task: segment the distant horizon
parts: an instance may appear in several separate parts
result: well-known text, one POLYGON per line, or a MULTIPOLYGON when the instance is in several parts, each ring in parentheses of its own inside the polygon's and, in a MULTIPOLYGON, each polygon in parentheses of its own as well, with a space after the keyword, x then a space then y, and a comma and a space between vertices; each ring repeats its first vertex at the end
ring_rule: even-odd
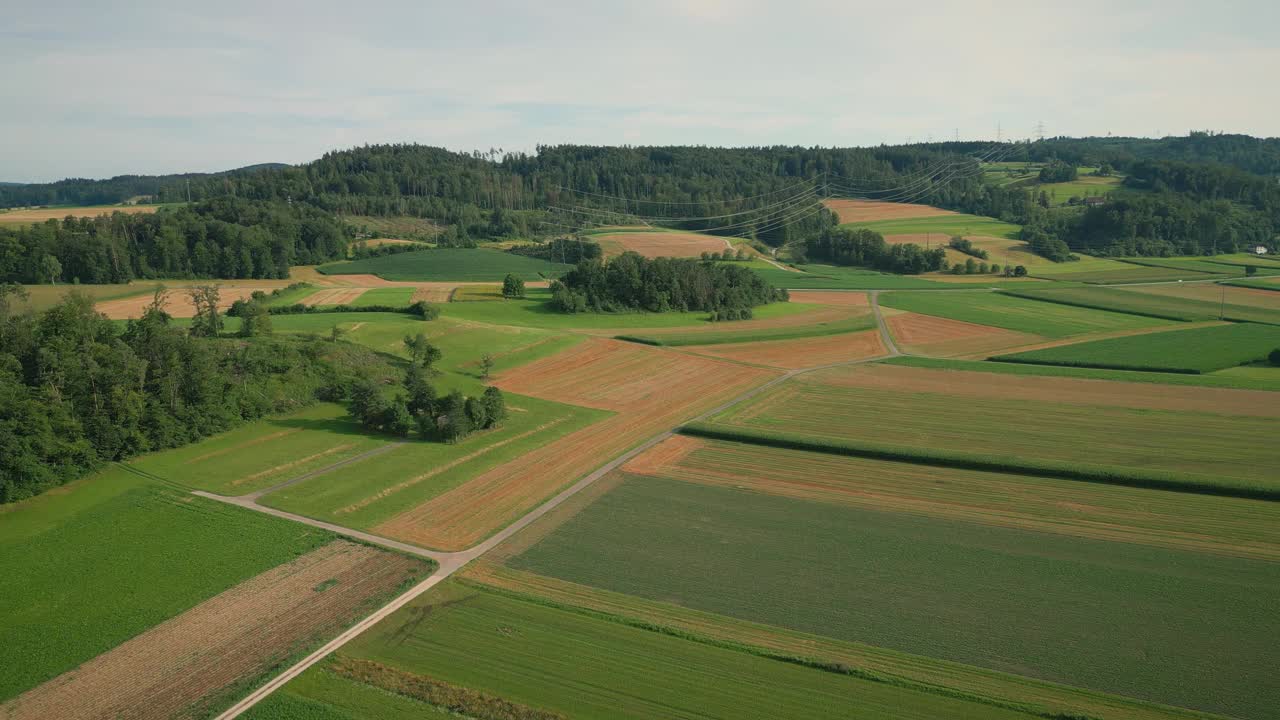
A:
MULTIPOLYGON (((154 172, 126 170, 105 175, 71 175, 51 179, 31 180, 0 179, 0 185, 25 185, 50 184, 68 180, 106 180, 123 176, 155 176, 197 174, 215 174, 238 171, 259 166, 273 165, 294 167, 308 164, 331 152, 340 152, 373 145, 417 145, 437 147, 460 154, 467 154, 483 148, 453 148, 420 141, 390 141, 375 143, 363 143, 321 150, 312 157, 294 162, 267 160, 226 168, 194 169, 154 172)), ((505 153, 523 152, 534 155, 539 145, 571 144, 598 147, 712 147, 728 149, 739 149, 770 146, 765 144, 735 145, 719 145, 684 143, 629 143, 625 144, 589 143, 537 143, 529 149, 493 145, 494 148, 501 147, 505 153)), ((1187 137, 1194 132, 1210 132, 1216 135, 1234 135, 1251 137, 1258 140, 1280 140, 1280 136, 1254 135, 1244 132, 1193 129, 1181 134, 1167 134, 1159 136, 1127 135, 1078 135, 1062 134, 1045 138, 1051 140, 1064 138, 1075 139, 1103 138, 1120 139, 1155 140, 1187 137)), ((902 147, 909 143, 878 142, 869 144, 847 145, 812 145, 779 143, 775 146, 850 148, 902 147)), ((984 142, 996 143, 995 138, 962 138, 958 140, 951 138, 915 141, 911 145, 984 142)), ((1004 139, 1004 142, 1023 142, 1028 138, 1004 139)))
POLYGON ((1280 62, 1280 4, 1253 0, 1215 7, 1185 0, 1123 4, 1086 0, 1070 5, 964 5, 933 0, 900 7, 870 2, 679 0, 605 4, 568 0, 546 6, 499 0, 482 4, 381 0, 359 6, 321 0, 303 7, 237 0, 215 5, 155 0, 112 6, 75 0, 54 4, 17 0, 0 32, 1 92, 14 102, 0 120, 0 175, 13 182, 171 173, 273 162, 302 163, 330 149, 403 140, 463 150, 494 145, 531 150, 538 142, 590 144, 863 146, 934 138, 1018 138, 1046 136, 1162 136, 1198 127, 1261 136, 1280 136, 1280 94, 1268 91, 1280 62))

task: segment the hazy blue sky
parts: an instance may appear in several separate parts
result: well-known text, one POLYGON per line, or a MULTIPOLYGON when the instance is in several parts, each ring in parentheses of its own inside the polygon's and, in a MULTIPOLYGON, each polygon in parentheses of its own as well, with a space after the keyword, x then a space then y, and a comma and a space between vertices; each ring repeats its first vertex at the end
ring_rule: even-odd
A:
POLYGON ((998 122, 1007 137, 1029 137, 1041 120, 1050 134, 1182 134, 1193 128, 1280 136, 1280 3, 1146 1, 1002 2, 737 2, 730 0, 615 2, 423 2, 243 2, 6 0, 0 23, 0 180, 50 180, 62 177, 225 169, 260 162, 303 162, 331 149, 367 143, 411 141, 464 150, 495 147, 532 150, 537 143, 862 145, 932 137, 995 138, 998 122))

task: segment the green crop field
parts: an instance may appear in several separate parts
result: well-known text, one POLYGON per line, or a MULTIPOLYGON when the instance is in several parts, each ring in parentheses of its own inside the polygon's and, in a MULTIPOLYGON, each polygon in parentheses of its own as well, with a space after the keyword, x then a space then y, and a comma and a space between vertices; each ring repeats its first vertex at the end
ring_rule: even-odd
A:
POLYGON ((379 305, 397 307, 404 307, 410 304, 414 291, 413 287, 391 287, 389 288, 377 288, 368 290, 355 299, 350 305, 357 307, 365 307, 379 305))
POLYGON ((289 415, 260 420, 187 446, 142 456, 129 461, 131 466, 173 482, 226 495, 237 495, 256 491, 333 464, 389 443, 391 438, 365 433, 342 405, 322 403, 289 415))
POLYGON ((457 720, 461 716, 444 708, 422 702, 331 673, 322 664, 308 670, 281 690, 275 692, 240 717, 250 720, 413 720, 437 718, 457 720))
POLYGON ((1280 276, 1265 277, 1233 280, 1225 282, 1224 284, 1241 287, 1276 291, 1280 291, 1280 276))
POLYGON ((840 717, 877 718, 1026 718, 1022 713, 794 664, 623 624, 606 618, 452 583, 415 601, 345 647, 339 656, 363 659, 571 717, 610 718, 670 717, 736 719, 746 717, 795 718, 840 717))
POLYGON ((279 307, 292 305, 302 301, 307 297, 320 291, 320 287, 312 286, 297 288, 291 290, 283 288, 277 296, 271 292, 267 292, 266 306, 271 307, 279 307))
POLYGON ((259 499, 262 504, 349 527, 368 528, 458 486, 479 474, 606 417, 612 413, 508 394, 509 416, 502 426, 490 431, 475 433, 456 443, 409 442, 394 449, 273 492, 259 499))
POLYGON ((332 536, 325 532, 195 496, 115 467, 58 490, 0 509, 0 617, 0 666, 7 669, 0 678, 0 701, 14 696, 77 665, 247 579, 328 542, 332 536))
MULTIPOLYGON (((984 454, 997 463, 1002 456, 1145 470, 1187 473, 1241 480, 1275 490, 1280 484, 1273 471, 1277 460, 1266 421, 1246 414, 1231 415, 1230 398, 1224 397, 1222 411, 1215 413, 1060 403, 1001 396, 998 376, 992 377, 990 398, 979 399, 958 394, 911 392, 909 388, 858 387, 842 384, 845 373, 856 381, 857 369, 836 369, 800 376, 713 417, 714 423, 760 431, 892 446, 920 446, 933 450, 984 454)), ((1125 393, 1124 385, 1116 384, 1115 393, 1125 393)))
POLYGON ((1224 263, 1214 262, 1212 258, 1193 257, 1148 258, 1137 257, 1135 258, 1124 258, 1125 262, 1137 265, 1205 273, 1205 278, 1215 276, 1243 276, 1245 272, 1245 267, 1224 263))
POLYGON ((935 369, 973 371, 1001 374, 1052 377, 1072 377, 1089 379, 1155 383, 1160 384, 1253 390, 1280 391, 1280 368, 1243 366, 1207 374, 1185 374, 1102 369, 1065 366, 933 358, 914 356, 901 356, 881 361, 887 364, 935 369), (1242 373, 1236 371, 1255 371, 1242 373))
POLYGON ((1222 317, 1228 320, 1246 321, 1280 325, 1280 310, 1230 303, 1215 302, 1207 298, 1217 294, 1211 290, 1205 292, 1202 285, 1186 286, 1171 286, 1161 285, 1148 288, 1133 288, 1125 289, 1104 287, 1042 288, 1021 289, 1015 288, 1004 289, 1006 294, 1022 298, 1064 305, 1182 321, 1199 321, 1216 320, 1222 317), (1197 297, 1182 297, 1172 294, 1184 289, 1197 297))
POLYGON ((854 223, 849 225, 871 229, 883 235, 913 234, 922 233, 937 233, 941 235, 982 236, 1010 239, 1017 239, 1022 227, 992 218, 966 214, 957 213, 905 219, 885 220, 863 223, 854 223))
POLYGON ((931 281, 918 276, 895 275, 859 268, 814 264, 797 266, 800 272, 779 269, 766 263, 761 263, 751 269, 775 287, 790 289, 830 289, 834 290, 879 289, 948 289, 950 285, 931 281))
POLYGON ((1280 638, 1272 629, 1270 599, 1280 586, 1273 563, 896 513, 867 510, 650 477, 631 477, 508 564, 556 578, 720 614, 1177 705, 1254 718, 1268 717, 1280 695, 1268 669, 1280 661, 1280 638))
POLYGON ((1280 348, 1280 327, 1247 323, 1206 327, 1136 336, 1106 339, 996 357, 1001 361, 1164 372, 1205 373, 1263 360, 1272 350, 1280 348))
POLYGON ((1056 338, 1092 332, 1103 332, 1143 328, 1169 324, 1163 320, 1063 305, 1050 306, 1043 303, 1014 296, 1009 292, 979 291, 944 293, 904 292, 881 295, 880 304, 892 308, 1056 338))
POLYGON ((723 332, 664 333, 660 335, 646 336, 639 332, 617 337, 647 344, 666 346, 681 346, 719 344, 795 339, 855 332, 876 327, 874 317, 868 314, 841 320, 815 322, 808 325, 757 329, 745 331, 734 331, 730 322, 723 332))
POLYGON ((516 274, 529 282, 557 276, 568 270, 571 266, 490 249, 459 249, 449 248, 400 253, 360 260, 328 264, 317 268, 321 273, 334 275, 349 274, 372 274, 394 281, 502 281, 507 274, 516 274))

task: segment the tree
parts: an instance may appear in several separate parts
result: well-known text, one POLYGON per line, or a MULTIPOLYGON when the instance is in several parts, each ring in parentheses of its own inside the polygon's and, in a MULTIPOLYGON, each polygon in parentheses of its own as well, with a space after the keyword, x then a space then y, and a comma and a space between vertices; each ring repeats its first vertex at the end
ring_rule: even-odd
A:
POLYGON ((431 343, 425 334, 420 332, 414 336, 405 336, 403 343, 410 354, 413 363, 424 368, 430 369, 432 365, 442 357, 442 352, 438 347, 431 343))
POLYGON ((500 389, 496 387, 490 386, 485 389, 481 399, 486 411, 487 424, 486 427, 494 427, 500 424, 506 419, 507 413, 505 403, 505 399, 500 389))
POLYGON ((40 267, 40 275, 42 280, 51 284, 56 284, 61 275, 63 270, 60 262, 55 256, 46 254, 41 258, 40 267))
POLYGON ((504 277, 502 292, 504 298, 523 298, 525 295, 525 283, 523 279, 514 274, 508 274, 504 277))
POLYGON ((1270 364, 1276 366, 1280 366, 1280 348, 1277 348, 1269 353, 1268 357, 1270 364))
POLYGON ((245 304, 240 310, 241 326, 239 333, 240 337, 256 337, 270 335, 272 331, 272 323, 270 314, 266 306, 255 299, 245 304))
POLYGON ((489 379, 493 368, 495 364, 495 359, 490 353, 484 353, 480 358, 481 379, 485 380, 489 379))
POLYGON ((383 423, 385 431, 400 437, 407 437, 415 425, 415 421, 407 407, 405 399, 402 395, 393 401, 386 407, 383 423))
POLYGON ((199 337, 215 337, 219 335, 223 326, 222 319, 219 313, 220 292, 218 286, 210 284, 192 287, 187 291, 195 312, 190 327, 191 335, 199 337))

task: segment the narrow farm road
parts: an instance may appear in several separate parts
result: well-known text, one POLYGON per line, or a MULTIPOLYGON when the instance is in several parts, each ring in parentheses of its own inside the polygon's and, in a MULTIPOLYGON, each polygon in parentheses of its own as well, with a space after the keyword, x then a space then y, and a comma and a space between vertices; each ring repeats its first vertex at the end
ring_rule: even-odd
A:
MULTIPOLYGON (((438 563, 439 569, 427 578, 339 635, 254 691, 218 716, 215 720, 232 720, 365 631, 560 505, 568 499, 633 458, 669 438, 678 430, 678 426, 657 434, 605 464, 488 539, 464 551, 444 552, 430 550, 380 536, 260 505, 255 501, 266 491, 233 497, 198 491, 193 494, 327 530, 337 534, 433 560, 438 563)), ((829 368, 869 363, 901 355, 894 342, 883 319, 878 300, 879 291, 870 291, 870 303, 888 354, 879 356, 788 371, 765 383, 750 389, 703 413, 690 421, 704 420, 797 376, 829 368)), ((281 487, 318 474, 321 470, 276 486, 281 487)), ((376 452, 385 452, 390 448, 378 448, 376 452)), ((337 465, 354 462, 354 458, 337 465)))

